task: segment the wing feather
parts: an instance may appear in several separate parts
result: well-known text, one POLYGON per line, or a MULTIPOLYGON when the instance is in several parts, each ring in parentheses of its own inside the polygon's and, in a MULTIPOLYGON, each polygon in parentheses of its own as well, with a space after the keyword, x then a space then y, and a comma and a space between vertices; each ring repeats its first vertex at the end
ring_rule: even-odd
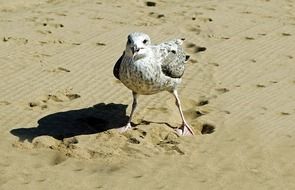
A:
POLYGON ((184 73, 185 67, 185 63, 188 57, 186 55, 181 45, 181 44, 180 40, 174 40, 172 41, 163 43, 159 45, 160 47, 161 67, 163 73, 167 76, 173 78, 181 78, 184 73))
POLYGON ((113 74, 119 81, 120 79, 119 75, 121 63, 123 59, 125 52, 123 52, 123 53, 120 58, 119 58, 114 66, 113 70, 113 74))

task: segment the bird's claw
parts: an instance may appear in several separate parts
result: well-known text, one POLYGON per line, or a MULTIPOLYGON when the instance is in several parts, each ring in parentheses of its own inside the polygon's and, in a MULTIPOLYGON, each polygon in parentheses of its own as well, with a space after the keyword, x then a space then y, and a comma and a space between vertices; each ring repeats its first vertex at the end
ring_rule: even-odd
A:
POLYGON ((183 124, 180 128, 176 129, 176 133, 181 136, 193 136, 195 135, 192 129, 187 123, 183 123, 183 124))
POLYGON ((118 128, 118 131, 121 133, 125 132, 130 129, 131 129, 131 125, 129 122, 127 125, 120 128, 118 128))

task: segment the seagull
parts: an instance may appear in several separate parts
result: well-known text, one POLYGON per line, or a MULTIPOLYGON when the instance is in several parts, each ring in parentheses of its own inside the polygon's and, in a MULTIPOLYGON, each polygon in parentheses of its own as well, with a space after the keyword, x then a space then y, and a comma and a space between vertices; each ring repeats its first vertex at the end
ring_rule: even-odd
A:
POLYGON ((175 131, 180 135, 186 135, 184 136, 194 135, 194 132, 185 119, 178 94, 177 89, 178 86, 181 82, 181 77, 184 75, 185 65, 189 58, 185 53, 181 45, 184 41, 184 39, 176 39, 156 45, 151 44, 151 39, 147 34, 140 32, 134 32, 128 35, 128 36, 125 50, 114 66, 113 71, 114 76, 123 83, 126 87, 132 91, 133 99, 132 107, 128 123, 125 127, 120 128, 121 133, 131 128, 131 121, 137 105, 137 100, 139 95, 152 95, 164 91, 168 91, 174 96, 176 105, 179 111, 182 121, 182 126, 175 131))

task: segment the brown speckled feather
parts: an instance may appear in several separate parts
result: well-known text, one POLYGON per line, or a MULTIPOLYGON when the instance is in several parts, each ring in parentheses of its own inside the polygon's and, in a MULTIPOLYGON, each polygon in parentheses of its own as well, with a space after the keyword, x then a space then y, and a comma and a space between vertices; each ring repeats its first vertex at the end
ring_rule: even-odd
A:
POLYGON ((188 57, 186 55, 179 41, 180 40, 175 40, 168 42, 158 45, 162 48, 160 48, 160 52, 161 56, 160 55, 161 66, 162 72, 167 76, 173 78, 181 78, 184 73, 185 67, 185 63, 188 57))

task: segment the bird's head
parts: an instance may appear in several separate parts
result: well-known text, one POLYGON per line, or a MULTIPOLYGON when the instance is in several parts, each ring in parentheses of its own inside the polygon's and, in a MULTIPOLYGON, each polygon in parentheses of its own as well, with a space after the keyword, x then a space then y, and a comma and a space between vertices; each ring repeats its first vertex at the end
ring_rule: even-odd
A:
POLYGON ((147 34, 139 32, 136 32, 129 34, 127 40, 126 48, 125 52, 130 56, 136 59, 140 58, 145 57, 148 52, 149 48, 149 46, 151 43, 150 37, 147 34))

